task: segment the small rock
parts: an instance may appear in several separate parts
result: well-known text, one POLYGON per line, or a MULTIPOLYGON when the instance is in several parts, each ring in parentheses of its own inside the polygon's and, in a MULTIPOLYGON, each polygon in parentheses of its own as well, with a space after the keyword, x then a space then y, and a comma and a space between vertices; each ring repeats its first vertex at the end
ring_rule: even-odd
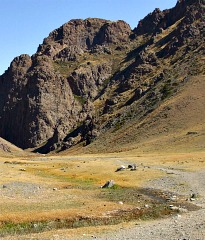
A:
POLYGON ((169 199, 172 201, 176 201, 177 200, 177 196, 173 195, 175 196, 173 196, 169 199))
POLYGON ((53 188, 53 191, 59 190, 57 188, 53 188))
POLYGON ((26 171, 26 169, 24 168, 20 168, 19 171, 26 171))
POLYGON ((118 204, 123 205, 123 202, 121 201, 119 201, 118 204))
POLYGON ((198 132, 187 132, 187 135, 193 135, 198 134, 198 132))
POLYGON ((179 207, 171 205, 170 204, 170 209, 176 211, 180 210, 179 209, 179 207))
POLYGON ((115 184, 113 180, 110 180, 106 182, 102 187, 103 188, 110 188, 114 186, 115 184))
POLYGON ((191 198, 196 198, 197 196, 194 192, 191 196, 191 198))
POLYGON ((121 167, 117 168, 118 169, 114 172, 122 171, 126 169, 125 166, 121 165, 121 167))
MULTIPOLYGON (((169 206, 171 210, 176 211, 183 213, 189 212, 188 211, 188 210, 184 208, 182 208, 175 206, 171 205, 169 206)), ((179 214, 179 216, 180 216, 180 215, 179 214)))
POLYGON ((38 226, 38 224, 33 224, 33 228, 37 228, 38 226))
POLYGON ((179 212, 183 213, 187 213, 189 211, 187 209, 183 208, 179 208, 179 212))
POLYGON ((137 168, 136 164, 129 164, 128 167, 131 171, 135 171, 137 168))
POLYGON ((5 185, 1 186, 4 188, 7 188, 7 186, 5 185))

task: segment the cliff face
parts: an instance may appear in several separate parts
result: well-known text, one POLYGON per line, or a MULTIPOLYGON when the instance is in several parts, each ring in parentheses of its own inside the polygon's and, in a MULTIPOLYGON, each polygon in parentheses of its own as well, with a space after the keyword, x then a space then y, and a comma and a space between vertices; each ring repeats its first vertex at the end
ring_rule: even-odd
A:
POLYGON ((189 76, 194 75, 204 74, 203 62, 201 57, 204 53, 204 1, 180 0, 173 9, 162 11, 158 9, 141 20, 136 28, 132 31, 127 23, 120 21, 113 22, 101 19, 72 20, 49 34, 38 48, 37 52, 32 56, 22 55, 14 59, 6 72, 0 78, 0 136, 22 148, 38 148, 42 152, 48 152, 55 149, 62 150, 83 141, 88 144, 100 135, 112 128, 117 129, 126 121, 133 118, 141 120, 160 105, 166 98, 175 93, 180 86, 182 80, 189 76))
POLYGON ((58 128, 58 121, 65 121, 69 123, 60 130, 62 131, 71 125, 71 116, 76 115, 80 108, 78 103, 75 100, 69 85, 57 72, 56 74, 48 59, 38 59, 38 57, 31 59, 27 54, 13 60, 10 68, 8 70, 1 78, 1 95, 4 100, 2 102, 1 123, 1 133, 3 137, 23 148, 35 146, 37 144, 41 143, 42 139, 48 139, 53 133, 53 129, 58 128), (22 63, 26 61, 26 65, 22 63))
POLYGON ((115 44, 128 41, 131 30, 128 24, 122 21, 114 22, 98 19, 89 19, 85 20, 72 20, 51 33, 43 42, 39 47, 37 53, 31 57, 27 55, 22 55, 14 59, 9 68, 0 78, 0 116, 1 120, 0 133, 2 137, 23 148, 28 148, 35 147, 45 142, 54 135, 56 130, 59 135, 59 140, 67 134, 69 130, 74 128, 85 119, 88 114, 92 109, 92 103, 90 100, 95 98, 106 80, 111 76, 112 68, 112 61, 110 57, 98 61, 101 55, 105 56, 111 54, 108 44, 115 44), (93 58, 89 61, 86 60, 87 56, 93 58))

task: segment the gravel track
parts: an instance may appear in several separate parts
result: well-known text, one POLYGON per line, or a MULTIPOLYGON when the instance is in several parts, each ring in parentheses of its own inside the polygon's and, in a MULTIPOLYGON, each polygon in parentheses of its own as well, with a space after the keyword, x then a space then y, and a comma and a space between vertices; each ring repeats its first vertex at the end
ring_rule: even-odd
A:
MULTIPOLYGON (((160 179, 154 180, 149 182, 145 187, 149 187, 166 191, 170 191, 175 194, 186 195, 189 199, 192 194, 196 194, 198 196, 194 202, 194 203, 202 208, 197 211, 193 211, 186 213, 176 215, 169 218, 145 222, 140 222, 135 225, 128 228, 121 228, 117 231, 113 232, 109 232, 100 236, 100 235, 85 236, 77 239, 84 239, 113 240, 131 240, 135 239, 142 240, 205 240, 205 170, 198 172, 187 172, 180 170, 160 169, 167 172, 167 176, 160 179)), ((66 238, 62 238, 59 236, 58 240, 65 240, 66 238)))

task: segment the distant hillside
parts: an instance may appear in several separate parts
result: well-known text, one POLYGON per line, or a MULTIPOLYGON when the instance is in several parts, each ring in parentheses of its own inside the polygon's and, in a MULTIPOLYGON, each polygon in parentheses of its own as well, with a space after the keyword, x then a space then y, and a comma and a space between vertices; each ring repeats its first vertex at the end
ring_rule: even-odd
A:
POLYGON ((8 156, 15 155, 15 156, 24 154, 23 150, 19 148, 5 140, 1 138, 0 139, 0 157, 3 156, 8 156))
POLYGON ((78 145, 83 146, 85 151, 115 151, 136 148, 147 150, 160 148, 162 142, 167 146, 180 147, 180 144, 187 143, 187 147, 203 148, 204 134, 204 121, 205 109, 204 102, 205 62, 204 24, 205 8, 205 0, 179 0, 174 8, 162 11, 156 9, 139 22, 137 27, 132 30, 128 24, 122 20, 114 22, 102 19, 71 20, 49 34, 39 46, 37 52, 31 57, 25 54, 15 58, 6 72, 0 78, 0 136, 21 148, 33 148, 36 152, 46 153, 53 151, 62 151, 78 145))

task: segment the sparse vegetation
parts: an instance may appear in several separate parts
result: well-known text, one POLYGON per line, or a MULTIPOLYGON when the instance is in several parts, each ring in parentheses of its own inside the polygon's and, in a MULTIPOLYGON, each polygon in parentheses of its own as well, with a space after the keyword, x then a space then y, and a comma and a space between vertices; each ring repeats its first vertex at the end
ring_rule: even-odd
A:
POLYGON ((61 75, 65 77, 68 77, 69 73, 73 72, 72 71, 72 67, 71 63, 67 62, 59 61, 55 61, 53 64, 55 70, 60 72, 61 75))
MULTIPOLYGON (((121 21, 114 23, 100 19, 76 20, 54 31, 39 47, 39 51, 31 57, 24 55, 11 62, 11 66, 1 78, 1 86, 2 106, 0 110, 1 133, 20 146, 26 148, 49 146, 47 151, 55 151, 46 155, 34 154, 29 149, 24 151, 0 138, 0 237, 15 235, 17 239, 22 234, 36 233, 75 228, 116 224, 136 220, 151 220, 198 209, 194 202, 204 197, 202 179, 205 167, 205 138, 204 105, 205 99, 204 62, 203 19, 200 19, 201 10, 194 1, 187 1, 188 8, 183 0, 181 16, 173 16, 173 10, 161 13, 158 9, 141 21, 137 28, 131 31, 129 26, 121 21), (192 189, 199 189, 203 194, 194 193, 192 189), (115 186, 105 188, 111 182, 115 186), (192 183, 194 177, 198 178, 196 182, 192 183), (134 169, 128 168, 131 163, 134 169), (69 45, 76 42, 74 47, 69 45)), ((180 7, 180 0, 176 6, 180 7)))
POLYGON ((86 103, 86 99, 81 96, 75 95, 74 94, 74 98, 82 105, 84 105, 86 103))
MULTIPOLYGON (((122 157, 119 153, 115 159, 112 155, 107 154, 103 156, 77 156, 69 157, 64 155, 60 156, 47 156, 43 158, 40 156, 30 159, 30 157, 17 158, 6 161, 15 164, 5 164, 5 158, 0 158, 1 169, 4 174, 1 179, 6 187, 1 190, 2 196, 0 203, 1 207, 0 226, 0 236, 14 235, 36 233, 57 229, 68 228, 76 228, 88 226, 96 226, 116 224, 123 222, 134 220, 148 220, 166 216, 176 212, 168 208, 170 202, 166 202, 166 195, 157 191, 152 191, 138 187, 144 182, 161 175, 161 173, 151 168, 138 167, 137 171, 132 172, 127 170, 117 173, 114 171, 118 165, 118 160, 139 163, 142 159, 137 155, 122 157), (113 178, 116 183, 111 189, 101 189, 99 186, 107 180, 113 178), (19 175, 19 167, 25 167, 27 170, 19 175), (8 197, 13 195, 11 194, 16 194, 14 199, 8 201, 8 197), (18 189, 19 180, 23 183, 18 189), (9 181, 16 183, 10 185, 9 181), (6 177, 12 175, 12 179, 6 177), (104 166, 105 162, 109 168, 104 166), (122 205, 117 202, 122 202, 122 205)), ((173 155, 163 157, 159 155, 158 163, 153 161, 154 156, 143 157, 143 165, 152 164, 159 164, 163 160, 163 167, 172 163, 173 155)), ((186 161, 183 167, 189 166, 192 170, 193 163, 196 168, 196 162, 186 161)), ((203 163, 199 154, 199 163, 201 167, 203 163)))
POLYGON ((173 94, 173 87, 168 83, 166 84, 162 87, 160 91, 162 94, 162 100, 163 100, 169 97, 173 94))

